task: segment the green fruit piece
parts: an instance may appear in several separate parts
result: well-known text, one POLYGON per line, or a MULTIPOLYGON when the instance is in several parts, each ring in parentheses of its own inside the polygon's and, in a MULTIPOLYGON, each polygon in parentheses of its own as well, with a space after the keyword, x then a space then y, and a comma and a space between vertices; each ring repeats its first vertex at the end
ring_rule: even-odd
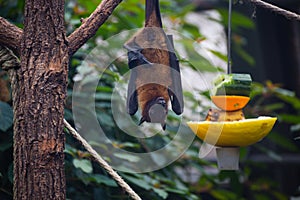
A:
POLYGON ((214 84, 215 86, 212 93, 215 95, 234 95, 249 96, 251 91, 251 86, 252 80, 250 74, 222 74, 215 79, 214 84))
POLYGON ((217 88, 215 96, 216 95, 236 95, 245 96, 249 96, 251 91, 251 86, 243 85, 225 85, 225 86, 217 88))

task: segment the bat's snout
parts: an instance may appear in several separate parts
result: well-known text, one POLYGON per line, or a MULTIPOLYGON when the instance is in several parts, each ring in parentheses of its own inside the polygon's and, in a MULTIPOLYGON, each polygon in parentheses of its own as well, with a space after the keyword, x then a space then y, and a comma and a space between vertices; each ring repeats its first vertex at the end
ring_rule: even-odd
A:
POLYGON ((145 114, 148 116, 143 116, 140 122, 140 124, 144 122, 145 121, 152 123, 159 123, 163 126, 162 127, 164 131, 166 127, 166 118, 168 113, 167 104, 167 103, 163 97, 158 97, 158 98, 151 102, 151 103, 148 108, 149 108, 147 113, 145 114))
POLYGON ((165 107, 164 107, 160 104, 155 104, 150 108, 149 113, 150 122, 155 123, 160 123, 164 121, 165 121, 167 115, 167 111, 166 111, 165 107))
POLYGON ((151 124, 152 123, 159 123, 163 126, 162 127, 164 131, 166 127, 166 124, 167 110, 165 106, 166 104, 166 102, 161 102, 163 103, 157 103, 152 106, 151 107, 149 111, 149 116, 151 124))

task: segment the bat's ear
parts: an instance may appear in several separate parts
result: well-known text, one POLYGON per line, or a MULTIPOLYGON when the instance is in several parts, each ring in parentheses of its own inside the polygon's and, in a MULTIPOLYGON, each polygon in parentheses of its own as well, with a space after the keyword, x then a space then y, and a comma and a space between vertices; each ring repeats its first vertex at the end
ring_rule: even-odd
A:
POLYGON ((147 120, 143 117, 141 117, 141 118, 138 125, 141 125, 142 123, 146 121, 147 120))

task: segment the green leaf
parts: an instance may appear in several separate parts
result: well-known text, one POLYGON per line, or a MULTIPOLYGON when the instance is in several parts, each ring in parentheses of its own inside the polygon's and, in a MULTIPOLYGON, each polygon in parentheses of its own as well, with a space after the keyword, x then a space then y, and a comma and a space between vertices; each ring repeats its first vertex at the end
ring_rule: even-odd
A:
POLYGON ((273 132, 270 133, 272 134, 269 134, 268 138, 273 141, 273 142, 279 146, 280 146, 291 151, 297 152, 298 151, 298 147, 289 139, 287 138, 289 137, 285 136, 273 131, 273 132))
POLYGON ((300 108, 300 99, 296 98, 294 94, 295 93, 289 92, 286 90, 280 90, 276 89, 276 92, 280 91, 281 92, 277 94, 277 97, 286 102, 292 105, 295 109, 299 110, 300 108))
POLYGON ((133 148, 139 148, 142 146, 140 144, 136 143, 126 142, 120 143, 115 141, 114 143, 113 141, 113 145, 115 145, 120 148, 128 148, 126 147, 133 148))
POLYGON ((300 116, 296 115, 288 114, 281 114, 277 116, 281 119, 280 120, 288 123, 292 123, 295 124, 300 123, 300 116))
MULTIPOLYGON (((254 24, 253 20, 252 20, 248 17, 240 13, 236 12, 232 12, 232 15, 231 26, 233 30, 236 30, 240 28, 244 28, 251 29, 255 28, 255 24, 254 24)), ((228 10, 226 9, 218 9, 218 10, 222 17, 222 23, 224 23, 227 27, 228 25, 228 10)))
POLYGON ((278 88, 274 88, 274 92, 280 95, 291 97, 295 97, 293 98, 297 99, 295 96, 295 92, 285 89, 277 87, 278 88))
POLYGON ((248 149, 244 147, 240 147, 240 156, 241 160, 246 158, 248 153, 248 149))
POLYGON ((78 168, 87 173, 92 173, 93 170, 91 161, 86 159, 76 159, 76 157, 73 161, 73 165, 77 168, 78 168))
POLYGON ((255 195, 254 193, 254 199, 265 200, 269 200, 270 198, 265 194, 256 193, 255 195))
POLYGON ((210 50, 210 52, 222 60, 227 62, 227 55, 222 54, 221 52, 213 50, 210 50))
POLYGON ((97 142, 98 141, 88 141, 88 143, 92 146, 97 148, 101 148, 107 151, 108 149, 106 144, 97 142))
POLYGON ((137 162, 141 159, 139 157, 128 154, 118 153, 114 153, 114 157, 115 156, 122 159, 127 160, 131 162, 137 162))
POLYGON ((174 193, 183 195, 187 193, 187 191, 185 190, 186 191, 177 189, 170 188, 166 188, 166 191, 174 193))
POLYGON ((252 82, 251 86, 251 90, 250 97, 251 99, 255 99, 253 98, 262 94, 264 90, 264 88, 262 84, 257 82, 252 82))
POLYGON ((287 198, 285 195, 277 191, 272 191, 272 195, 273 193, 274 197, 277 197, 274 199, 281 200, 286 200, 287 198))
POLYGON ((237 195, 234 193, 227 190, 219 189, 217 190, 213 190, 211 191, 211 195, 216 199, 221 200, 236 199, 237 199, 237 195))
POLYGON ((96 183, 97 182, 99 184, 104 184, 111 187, 116 187, 118 186, 116 182, 112 179, 106 176, 99 174, 93 174, 92 177, 96 183))
POLYGON ((13 111, 10 105, 6 103, 2 102, 0 102, 0 130, 4 132, 6 131, 12 126, 13 122, 13 111))
POLYGON ((96 90, 97 92, 101 92, 112 93, 112 91, 113 91, 111 87, 105 86, 97 86, 96 90))
POLYGON ((64 152, 71 155, 73 157, 75 157, 77 153, 77 149, 74 148, 68 144, 67 145, 66 143, 64 152))
POLYGON ((196 39, 202 36, 201 35, 199 32, 199 28, 196 26, 192 24, 188 23, 184 23, 183 27, 182 27, 184 31, 188 34, 190 34, 187 36, 189 36, 195 40, 196 39))
POLYGON ((183 39, 179 41, 184 47, 185 51, 187 54, 187 58, 180 58, 179 61, 187 65, 193 69, 197 71, 201 71, 216 72, 219 70, 214 66, 205 58, 198 53, 197 53, 196 49, 196 45, 195 41, 187 39, 183 39))
POLYGON ((285 107, 284 103, 274 103, 272 104, 266 105, 264 106, 264 110, 268 111, 269 112, 284 108, 285 107))
POLYGON ((139 179, 131 176, 123 175, 122 176, 122 177, 138 186, 146 190, 150 190, 152 187, 149 183, 142 179, 139 179))
POLYGON ((153 191, 158 194, 158 195, 164 199, 166 199, 168 197, 168 193, 161 189, 155 188, 153 188, 153 191))
POLYGON ((235 44, 234 47, 236 53, 247 62, 250 66, 254 66, 255 64, 255 60, 248 52, 244 50, 241 44, 235 44))
POLYGON ((268 156, 276 161, 282 161, 282 157, 278 154, 272 150, 261 145, 255 145, 255 147, 256 147, 263 152, 268 156))
POLYGON ((115 126, 114 125, 114 121, 111 115, 107 115, 109 114, 103 112, 101 113, 98 112, 97 116, 99 121, 100 121, 101 125, 103 125, 109 127, 115 126))

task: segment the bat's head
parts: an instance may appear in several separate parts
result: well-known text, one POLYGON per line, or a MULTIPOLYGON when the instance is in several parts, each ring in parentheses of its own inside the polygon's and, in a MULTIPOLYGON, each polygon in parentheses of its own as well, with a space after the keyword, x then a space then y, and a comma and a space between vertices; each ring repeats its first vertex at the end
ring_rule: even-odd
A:
POLYGON ((159 123, 163 126, 162 127, 164 131, 166 127, 166 119, 168 111, 167 104, 166 100, 162 97, 158 97, 150 101, 146 104, 145 108, 142 113, 142 117, 140 121, 139 125, 146 121, 147 122, 155 123, 159 123))

